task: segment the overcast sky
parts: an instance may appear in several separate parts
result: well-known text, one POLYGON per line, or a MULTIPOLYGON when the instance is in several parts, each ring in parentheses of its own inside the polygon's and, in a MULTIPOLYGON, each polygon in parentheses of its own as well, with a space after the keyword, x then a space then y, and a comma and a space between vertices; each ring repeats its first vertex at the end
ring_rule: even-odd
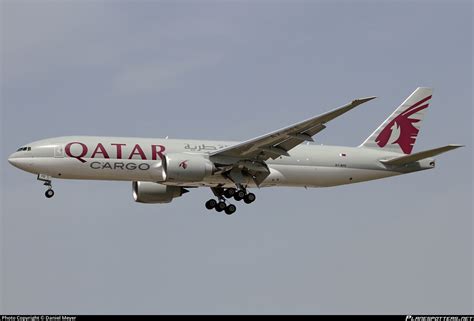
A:
POLYGON ((1 1, 1 104, 2 198, 1 313, 221 314, 278 313, 318 314, 349 313, 468 313, 473 311, 472 128, 472 29, 473 7, 471 1, 335 1, 153 1, 139 2, 87 1, 1 1), (467 146, 438 157, 436 169, 377 181, 325 189, 276 188, 257 190, 257 202, 240 206, 233 217, 205 210, 204 203, 212 195, 209 189, 194 190, 168 205, 134 204, 130 182, 115 182, 54 180, 55 198, 46 200, 43 187, 32 175, 10 166, 5 160, 17 147, 42 138, 77 134, 94 135, 245 140, 337 107, 355 98, 375 95, 380 97, 330 123, 316 138, 318 143, 357 146, 418 86, 433 86, 434 95, 414 152, 456 142, 467 146))

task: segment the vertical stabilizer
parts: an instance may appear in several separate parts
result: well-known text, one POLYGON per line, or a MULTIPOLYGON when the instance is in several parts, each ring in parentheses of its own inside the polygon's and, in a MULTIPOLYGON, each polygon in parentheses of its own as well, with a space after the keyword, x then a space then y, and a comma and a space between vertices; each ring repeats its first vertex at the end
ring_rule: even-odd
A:
POLYGON ((406 154, 411 154, 414 145, 421 126, 422 121, 430 102, 432 95, 432 88, 419 87, 364 141, 359 147, 363 147, 375 149, 380 149, 392 152, 396 152, 406 154))

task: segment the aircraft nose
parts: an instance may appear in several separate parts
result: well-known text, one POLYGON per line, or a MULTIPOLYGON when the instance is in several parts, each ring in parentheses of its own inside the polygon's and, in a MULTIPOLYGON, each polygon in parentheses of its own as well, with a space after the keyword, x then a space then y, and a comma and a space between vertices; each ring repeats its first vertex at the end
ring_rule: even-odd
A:
POLYGON ((18 153, 12 153, 8 158, 8 162, 15 167, 20 169, 22 170, 29 171, 33 170, 33 165, 32 158, 28 157, 24 157, 24 155, 18 155, 18 153))
POLYGON ((14 152, 13 154, 12 154, 8 157, 8 161, 11 165, 16 166, 17 164, 17 160, 14 152))

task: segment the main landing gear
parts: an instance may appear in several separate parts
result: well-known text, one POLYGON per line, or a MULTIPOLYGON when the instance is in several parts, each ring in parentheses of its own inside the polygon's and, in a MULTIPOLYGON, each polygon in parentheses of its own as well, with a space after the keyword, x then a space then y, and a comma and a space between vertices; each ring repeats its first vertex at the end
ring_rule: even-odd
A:
POLYGON ((50 178, 52 177, 40 174, 39 174, 37 178, 37 180, 44 182, 43 186, 47 186, 48 189, 46 190, 45 194, 46 198, 52 198, 54 195, 54 191, 52 188, 52 183, 50 178))
POLYGON ((218 212, 222 212, 223 211, 228 215, 234 214, 236 210, 236 206, 232 204, 227 205, 225 200, 221 199, 222 200, 217 201, 214 199, 209 199, 205 204, 206 208, 210 210, 214 209, 218 212))
POLYGON ((228 201, 226 199, 234 198, 234 200, 239 201, 243 200, 247 204, 254 202, 256 198, 255 194, 247 192, 245 188, 236 189, 234 188, 223 189, 221 188, 212 188, 212 190, 217 197, 217 200, 213 199, 208 200, 205 204, 206 208, 209 210, 215 209, 218 213, 224 211, 227 215, 231 215, 236 212, 236 206, 232 204, 227 204, 228 201))

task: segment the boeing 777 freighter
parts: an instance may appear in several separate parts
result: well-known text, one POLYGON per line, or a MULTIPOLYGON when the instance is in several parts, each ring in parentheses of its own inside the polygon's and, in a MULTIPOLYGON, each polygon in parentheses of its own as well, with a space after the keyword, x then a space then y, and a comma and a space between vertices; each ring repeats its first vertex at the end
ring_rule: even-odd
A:
POLYGON ((195 187, 210 187, 215 196, 204 204, 207 209, 233 214, 237 208, 228 200, 243 201, 248 204, 254 202, 256 198, 254 193, 249 192, 249 188, 278 186, 297 187, 326 187, 367 181, 434 168, 436 163, 431 157, 462 146, 450 145, 415 153, 411 153, 423 119, 432 97, 432 90, 428 88, 417 88, 359 147, 324 146, 313 144, 313 136, 326 128, 326 123, 356 107, 375 98, 371 97, 357 99, 339 108, 284 128, 243 142, 136 138, 75 136, 46 139, 27 144, 11 155, 8 160, 15 167, 34 174, 47 186, 46 197, 51 198, 54 194, 51 182, 52 178, 131 181, 135 201, 143 203, 168 203, 195 187))

